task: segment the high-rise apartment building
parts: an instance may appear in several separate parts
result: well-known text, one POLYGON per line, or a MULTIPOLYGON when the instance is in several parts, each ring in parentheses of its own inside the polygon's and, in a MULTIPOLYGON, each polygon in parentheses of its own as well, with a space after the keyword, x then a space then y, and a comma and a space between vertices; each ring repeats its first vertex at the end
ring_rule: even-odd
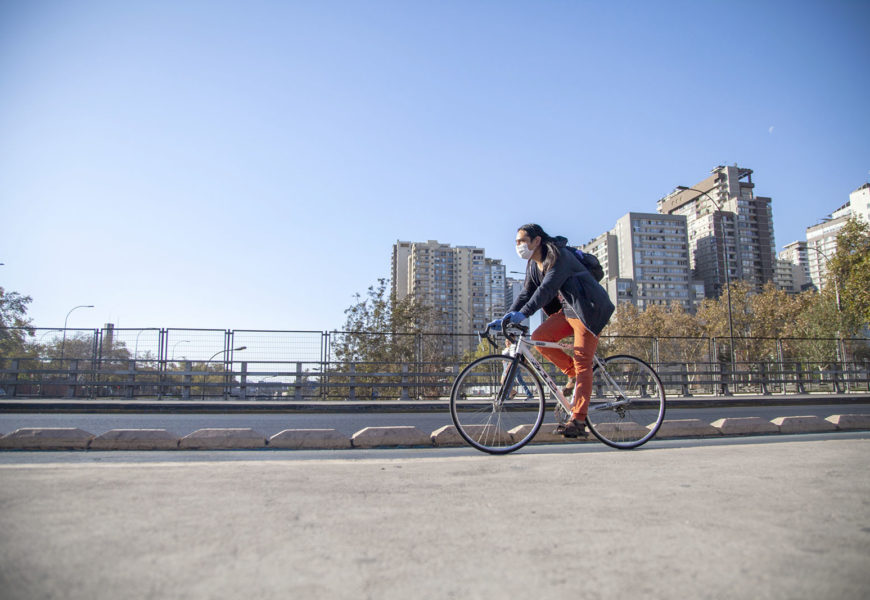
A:
MULTIPOLYGON (((456 247, 430 240, 426 242, 413 242, 399 241, 393 246, 392 269, 392 291, 399 300, 411 294, 421 301, 439 310, 440 315, 435 325, 442 331, 457 334, 470 334, 484 328, 487 322, 503 314, 506 310, 506 277, 505 268, 501 261, 487 258, 484 249, 466 246, 456 247)), ((453 351, 459 354, 477 346, 477 337, 455 340, 453 351)))
MULTIPOLYGON (((522 292, 524 288, 524 280, 508 277, 506 281, 505 311, 512 306, 513 302, 522 292)), ((502 315, 494 314, 493 319, 503 316, 504 312, 502 315)))
POLYGON ((849 203, 852 214, 856 219, 861 220, 870 226, 870 183, 864 183, 861 187, 850 193, 850 199, 849 203))
POLYGON ((658 201, 658 211, 663 214, 686 216, 690 251, 690 263, 696 279, 703 280, 706 297, 718 297, 726 284, 726 262, 730 280, 745 280, 758 291, 768 282, 775 280, 775 248, 771 198, 755 196, 751 170, 734 166, 719 166, 713 169, 711 176, 685 190, 674 192, 658 201))
POLYGON ((790 294, 796 294, 806 290, 811 284, 808 258, 807 245, 806 241, 795 241, 785 246, 778 256, 776 282, 778 288, 790 294))
POLYGON ((827 263, 835 255, 837 247, 837 235, 849 219, 853 218, 870 224, 870 184, 865 184, 850 193, 848 202, 829 215, 820 223, 807 228, 806 233, 808 254, 807 258, 810 280, 819 289, 823 288, 827 280, 827 263))
POLYGON ((665 305, 678 302, 687 310, 693 310, 697 293, 690 269, 686 217, 681 215, 666 215, 655 213, 640 213, 630 212, 619 219, 612 230, 597 237, 582 247, 582 251, 594 254, 604 267, 605 276, 602 282, 614 304, 630 302, 642 310, 652 305, 665 305))

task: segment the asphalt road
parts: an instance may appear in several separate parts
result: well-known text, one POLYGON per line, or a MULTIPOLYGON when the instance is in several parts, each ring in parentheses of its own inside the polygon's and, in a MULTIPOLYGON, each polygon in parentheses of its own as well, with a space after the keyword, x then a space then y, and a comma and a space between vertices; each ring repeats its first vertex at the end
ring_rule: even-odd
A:
MULTIPOLYGON (((449 413, 412 413, 408 412, 388 413, 295 413, 244 413, 226 414, 204 413, 200 414, 182 413, 0 413, 0 433, 8 433, 23 427, 74 427, 99 435, 113 429, 165 429, 181 436, 203 428, 250 428, 270 436, 286 429, 310 429, 331 428, 349 436, 368 426, 415 426, 425 432, 430 432, 451 423, 449 413)), ((823 418, 835 414, 870 414, 870 404, 770 406, 732 408, 718 407, 703 409, 669 409, 666 419, 700 419, 710 422, 726 417, 741 417, 756 416, 768 420, 784 416, 819 416, 823 418)))
POLYGON ((20 463, 0 465, 0 579, 3 599, 64 598, 278 598, 397 599, 420 598, 668 598, 865 599, 870 588, 870 480, 866 467, 870 449, 868 436, 840 433, 829 436, 784 436, 708 441, 663 441, 634 452, 621 452, 594 445, 536 448, 497 458, 463 449, 404 450, 399 456, 388 452, 320 453, 321 460, 299 460, 297 453, 222 453, 220 461, 209 458, 212 453, 178 453, 197 459, 172 462, 98 462, 95 453, 7 453, 20 463), (78 464, 57 464, 65 456, 74 456, 78 464), (24 460, 38 454, 39 464, 24 460))

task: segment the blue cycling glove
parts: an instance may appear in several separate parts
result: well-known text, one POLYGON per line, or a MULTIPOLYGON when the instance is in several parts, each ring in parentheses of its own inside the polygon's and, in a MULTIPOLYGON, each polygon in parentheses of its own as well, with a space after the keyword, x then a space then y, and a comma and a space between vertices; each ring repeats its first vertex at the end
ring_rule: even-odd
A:
POLYGON ((518 311, 514 311, 506 314, 504 318, 508 318, 511 323, 515 324, 520 323, 527 318, 524 314, 518 311))
POLYGON ((496 331, 500 331, 502 328, 502 319, 496 319, 489 323, 487 327, 491 330, 496 331))

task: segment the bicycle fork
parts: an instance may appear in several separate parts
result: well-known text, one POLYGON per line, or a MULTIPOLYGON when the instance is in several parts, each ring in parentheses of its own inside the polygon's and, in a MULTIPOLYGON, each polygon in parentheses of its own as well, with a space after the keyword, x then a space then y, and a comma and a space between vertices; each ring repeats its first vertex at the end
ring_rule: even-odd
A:
POLYGON ((494 407, 497 408, 501 407, 506 401, 510 399, 510 393, 513 388, 514 380, 517 374, 520 355, 517 354, 511 364, 503 379, 502 385, 497 395, 494 407))

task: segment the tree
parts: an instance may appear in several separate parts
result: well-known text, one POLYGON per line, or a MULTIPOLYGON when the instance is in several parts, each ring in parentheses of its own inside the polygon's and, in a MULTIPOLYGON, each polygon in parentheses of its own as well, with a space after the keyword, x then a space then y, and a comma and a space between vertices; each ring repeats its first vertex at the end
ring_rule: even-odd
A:
POLYGON ((0 286, 0 357, 11 357, 24 352, 25 339, 27 335, 33 337, 35 330, 31 325, 31 321, 26 317, 27 307, 32 301, 31 296, 23 296, 16 292, 7 292, 0 286))
MULTIPOLYGON (((354 394, 361 396, 378 396, 378 384, 395 383, 395 379, 375 374, 379 372, 400 372, 403 365, 416 364, 422 371, 437 373, 437 367, 425 366, 426 361, 442 363, 450 357, 444 353, 448 346, 437 324, 441 315, 438 310, 421 302, 411 294, 400 300, 387 291, 388 280, 379 278, 377 286, 370 286, 365 298, 357 294, 355 303, 344 311, 347 316, 343 332, 332 334, 332 348, 337 362, 342 364, 336 365, 337 370, 346 374, 352 367, 358 375, 354 375, 354 394)), ((350 376, 331 376, 331 383, 350 383, 350 376)), ((348 393, 349 389, 337 388, 337 393, 348 393)))
POLYGON ((870 325, 870 226, 856 219, 849 219, 837 236, 837 251, 830 261, 826 289, 832 287, 840 296, 840 309, 843 314, 842 335, 847 336, 855 335, 862 327, 870 325))
POLYGON ((366 299, 359 294, 355 295, 356 302, 344 311, 347 316, 344 326, 344 331, 333 345, 336 358, 341 361, 370 362, 409 362, 417 359, 416 335, 440 333, 435 324, 440 313, 435 309, 418 301, 412 294, 400 300, 387 292, 387 279, 378 279, 378 286, 369 286, 366 299))
POLYGON ((663 362, 672 361, 693 361, 699 356, 699 352, 705 352, 706 340, 699 340, 701 329, 695 316, 686 312, 681 303, 675 302, 668 306, 660 305, 651 305, 641 312, 633 303, 620 304, 612 329, 608 328, 609 334, 618 336, 608 353, 625 353, 635 355, 651 362, 656 362, 656 354, 652 338, 659 338, 658 360, 663 362))

